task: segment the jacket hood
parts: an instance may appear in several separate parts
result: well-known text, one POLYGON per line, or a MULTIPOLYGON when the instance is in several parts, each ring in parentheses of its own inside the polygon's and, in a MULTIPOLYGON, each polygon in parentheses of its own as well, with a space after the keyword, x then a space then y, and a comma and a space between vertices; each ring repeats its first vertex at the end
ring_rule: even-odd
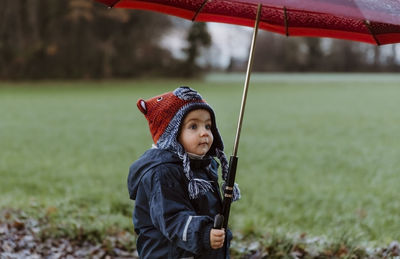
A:
POLYGON ((154 148, 148 150, 136 161, 130 166, 129 173, 127 181, 129 194, 131 199, 135 201, 138 188, 141 180, 143 176, 153 168, 161 164, 170 163, 177 163, 182 164, 182 162, 177 155, 167 150, 154 148))

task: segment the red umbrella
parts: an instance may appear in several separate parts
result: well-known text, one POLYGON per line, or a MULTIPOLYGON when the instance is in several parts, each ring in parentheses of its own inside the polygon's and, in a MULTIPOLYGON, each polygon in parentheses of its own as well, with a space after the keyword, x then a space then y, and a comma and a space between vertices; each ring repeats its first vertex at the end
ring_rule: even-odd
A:
POLYGON ((254 28, 239 118, 235 141, 229 167, 229 174, 225 191, 224 189, 223 217, 215 217, 219 229, 222 225, 226 229, 229 216, 233 188, 238 158, 237 152, 249 82, 257 33, 259 28, 290 36, 303 36, 326 37, 358 41, 378 45, 400 42, 400 0, 395 0, 94 0, 111 7, 149 10, 176 16, 194 21, 219 22, 254 27, 254 28))
POLYGON ((379 45, 400 42, 400 2, 393 0, 112 0, 95 0, 112 7, 150 10, 176 16, 195 21, 219 22, 253 27, 258 4, 262 5, 259 28, 291 36, 308 36, 329 37, 359 41, 379 45))

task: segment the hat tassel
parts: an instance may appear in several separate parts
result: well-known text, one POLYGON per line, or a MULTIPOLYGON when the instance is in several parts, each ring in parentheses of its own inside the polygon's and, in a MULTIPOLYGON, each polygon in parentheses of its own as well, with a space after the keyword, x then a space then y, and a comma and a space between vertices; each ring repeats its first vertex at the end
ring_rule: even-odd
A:
MULTIPOLYGON (((237 183, 234 183, 233 191, 232 196, 232 201, 236 201, 240 199, 241 197, 241 195, 239 187, 237 183)), ((224 192, 226 186, 226 182, 223 182, 222 187, 222 192, 224 192)))
POLYGON ((197 178, 194 178, 189 181, 188 189, 190 198, 193 199, 197 198, 202 195, 203 195, 209 191, 213 191, 213 189, 211 183, 205 180, 197 178))

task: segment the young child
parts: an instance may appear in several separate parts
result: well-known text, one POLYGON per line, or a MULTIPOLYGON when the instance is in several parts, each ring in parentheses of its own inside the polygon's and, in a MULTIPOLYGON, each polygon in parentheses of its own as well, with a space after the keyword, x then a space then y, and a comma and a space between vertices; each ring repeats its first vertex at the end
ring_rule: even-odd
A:
MULTIPOLYGON (((141 99, 136 104, 148 121, 150 130, 154 143, 153 147, 145 152, 130 168, 128 179, 128 188, 131 200, 135 200, 133 219, 135 231, 138 235, 137 248, 140 258, 229 258, 229 246, 232 236, 230 230, 213 229, 214 217, 222 210, 222 202, 218 184, 218 164, 213 157, 218 157, 222 168, 222 178, 226 180, 228 168, 222 140, 217 128, 213 109, 207 104, 197 92, 188 87, 181 87, 173 91, 152 98, 146 101, 141 99)), ((236 190, 234 200, 240 199, 239 189, 235 186, 236 190)))

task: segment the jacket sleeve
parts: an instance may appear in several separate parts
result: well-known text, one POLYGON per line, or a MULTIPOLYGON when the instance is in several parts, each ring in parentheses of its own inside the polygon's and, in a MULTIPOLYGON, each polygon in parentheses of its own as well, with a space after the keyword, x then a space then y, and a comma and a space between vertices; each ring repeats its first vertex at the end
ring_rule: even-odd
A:
POLYGON ((143 183, 148 190, 149 200, 150 216, 152 222, 164 236, 179 247, 194 254, 198 254, 202 251, 211 249, 209 237, 213 222, 212 217, 201 215, 196 215, 195 210, 190 202, 187 191, 186 182, 182 179, 184 176, 177 167, 171 166, 163 165, 155 168, 153 173, 143 179, 143 183))

